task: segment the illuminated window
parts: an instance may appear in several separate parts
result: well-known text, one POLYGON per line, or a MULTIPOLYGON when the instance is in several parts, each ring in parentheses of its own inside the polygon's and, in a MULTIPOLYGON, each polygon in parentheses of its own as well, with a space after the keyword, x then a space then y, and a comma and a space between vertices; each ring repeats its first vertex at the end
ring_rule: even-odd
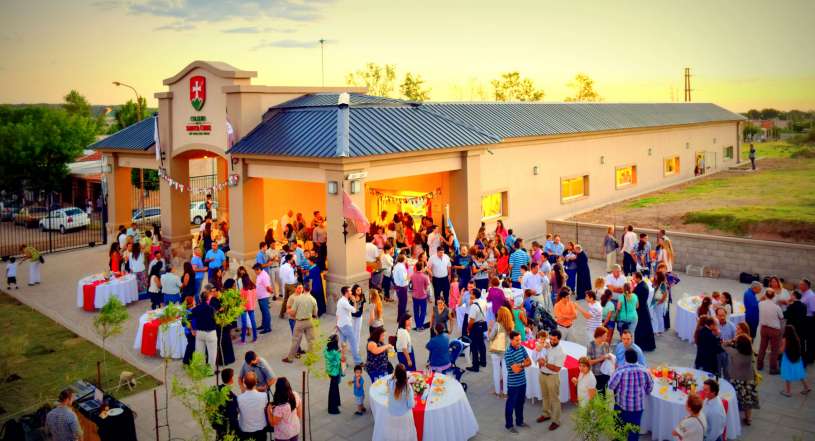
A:
POLYGON ((615 188, 620 189, 628 187, 636 184, 637 181, 636 168, 635 164, 630 166, 618 167, 615 170, 615 188))
POLYGON ((482 196, 481 201, 482 220, 496 219, 507 215, 507 192, 494 192, 482 196))
POLYGON ((680 170, 680 160, 679 156, 669 157, 664 159, 664 176, 669 176, 678 174, 680 170))
POLYGON ((589 181, 589 175, 580 176, 571 178, 561 178, 561 198, 563 202, 583 197, 588 195, 589 181))
POLYGON ((734 157, 734 150, 733 146, 728 146, 723 149, 723 155, 725 159, 733 159, 734 157))

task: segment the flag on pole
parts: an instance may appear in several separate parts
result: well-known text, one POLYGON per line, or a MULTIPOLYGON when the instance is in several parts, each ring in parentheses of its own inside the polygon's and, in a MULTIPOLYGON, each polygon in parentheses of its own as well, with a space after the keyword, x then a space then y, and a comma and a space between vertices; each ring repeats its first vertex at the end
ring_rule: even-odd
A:
POLYGON ((237 136, 233 126, 228 116, 227 115, 226 121, 227 143, 227 149, 231 148, 237 140, 237 136))
POLYGON ((370 228, 369 222, 363 213, 350 197, 347 192, 343 191, 343 217, 349 220, 354 226, 357 233, 364 234, 368 232, 370 228))
POLYGON ((453 243, 455 251, 455 253, 458 253, 460 249, 460 245, 453 225, 449 214, 449 205, 446 205, 447 222, 447 226, 450 232, 452 233, 453 237, 453 243))
POLYGON ((159 133, 159 125, 158 116, 157 114, 153 117, 154 121, 154 133, 155 153, 155 157, 156 161, 161 162, 161 153, 159 133))

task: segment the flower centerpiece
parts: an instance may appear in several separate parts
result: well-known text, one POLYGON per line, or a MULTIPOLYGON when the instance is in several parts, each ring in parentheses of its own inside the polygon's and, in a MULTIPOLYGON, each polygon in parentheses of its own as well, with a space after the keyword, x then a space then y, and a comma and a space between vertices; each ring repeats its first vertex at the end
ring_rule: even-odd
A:
POLYGON ((689 392, 695 392, 697 386, 697 382, 695 376, 692 372, 686 372, 677 377, 677 387, 687 393, 689 392))
POLYGON ((414 373, 409 377, 408 381, 415 394, 418 396, 422 396, 428 387, 428 383, 427 379, 424 374, 420 373, 414 373))

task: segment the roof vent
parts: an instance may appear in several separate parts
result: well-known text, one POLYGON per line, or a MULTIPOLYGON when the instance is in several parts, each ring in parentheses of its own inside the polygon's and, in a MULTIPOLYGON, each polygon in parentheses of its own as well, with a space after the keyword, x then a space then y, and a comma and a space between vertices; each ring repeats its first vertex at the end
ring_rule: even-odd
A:
POLYGON ((341 93, 338 98, 337 127, 336 155, 340 157, 346 157, 350 156, 349 152, 350 140, 350 95, 347 93, 341 93))
POLYGON ((339 94, 338 99, 338 105, 341 106, 346 105, 344 106, 349 106, 350 104, 350 94, 346 92, 344 92, 339 94))

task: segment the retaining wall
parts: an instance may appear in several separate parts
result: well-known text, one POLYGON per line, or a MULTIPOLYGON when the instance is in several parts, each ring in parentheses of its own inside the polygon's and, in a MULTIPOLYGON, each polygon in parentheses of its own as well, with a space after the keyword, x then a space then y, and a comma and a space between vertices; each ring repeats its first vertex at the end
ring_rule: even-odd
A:
MULTIPOLYGON (((667 236, 672 240, 674 252, 674 270, 684 272, 687 265, 702 266, 719 270, 722 278, 738 279, 740 272, 757 273, 762 277, 769 275, 776 275, 794 283, 802 277, 813 277, 815 273, 815 246, 801 244, 766 241, 689 233, 666 231, 667 236)), ((547 232, 560 235, 564 242, 572 240, 579 242, 592 258, 604 259, 603 242, 608 225, 603 225, 557 220, 547 220, 547 232)), ((635 227, 635 233, 648 233, 652 246, 655 246, 657 230, 635 227)), ((620 239, 624 226, 615 226, 615 238, 620 239)))

